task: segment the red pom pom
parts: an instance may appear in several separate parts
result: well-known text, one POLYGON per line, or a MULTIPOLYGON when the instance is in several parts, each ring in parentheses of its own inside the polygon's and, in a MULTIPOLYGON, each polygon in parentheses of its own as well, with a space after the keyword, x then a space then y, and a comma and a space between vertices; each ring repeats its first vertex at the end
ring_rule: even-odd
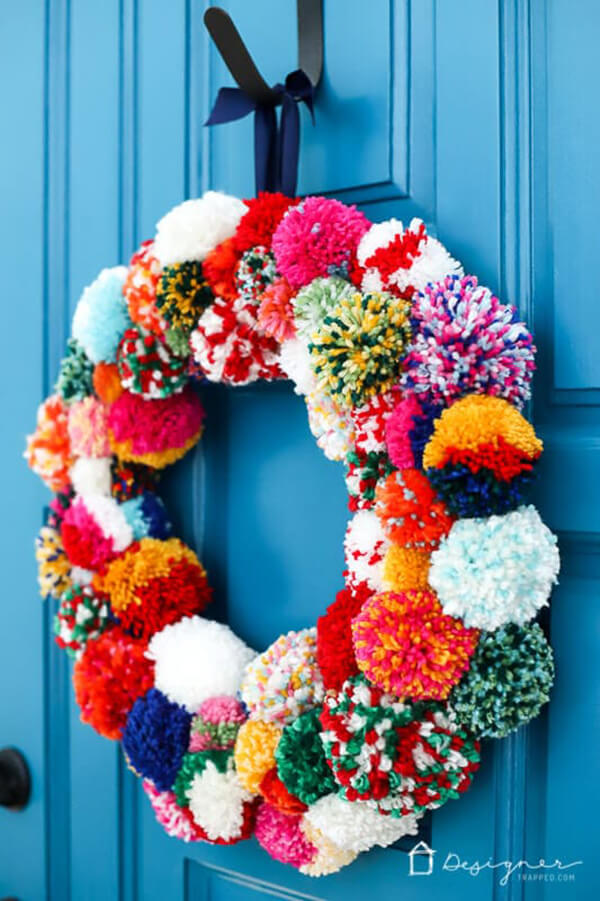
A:
POLYGON ((237 293, 235 282, 235 274, 241 255, 235 248, 233 238, 224 241, 206 256, 202 264, 203 275, 215 296, 228 300, 235 300, 237 293))
POLYGON ((317 625, 317 661, 321 671, 324 685, 328 689, 339 690, 348 677, 358 672, 352 641, 351 621, 359 612, 362 606, 374 593, 364 581, 338 592, 336 599, 327 609, 326 614, 318 618, 317 625))
POLYGON ((280 812, 289 815, 299 815, 305 812, 309 808, 305 804, 289 792, 285 785, 278 776, 276 768, 272 768, 265 775, 260 784, 259 790, 266 801, 280 812))
POLYGON ((260 245, 270 248, 272 236, 287 209, 297 204, 300 199, 287 197, 280 193, 259 192, 258 196, 253 199, 245 200, 248 210, 241 219, 233 240, 234 245, 240 254, 255 246, 260 245))

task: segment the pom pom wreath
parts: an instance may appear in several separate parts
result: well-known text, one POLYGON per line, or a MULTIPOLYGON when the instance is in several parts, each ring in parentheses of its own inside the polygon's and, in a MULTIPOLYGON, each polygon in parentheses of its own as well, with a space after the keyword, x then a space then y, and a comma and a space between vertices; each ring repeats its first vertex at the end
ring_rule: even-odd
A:
POLYGON ((397 402, 397 394, 393 390, 372 396, 365 404, 352 410, 351 415, 354 427, 354 446, 357 454, 381 454, 387 451, 386 442, 386 424, 397 402))
POLYGON ((44 525, 36 537, 35 546, 35 554, 38 566, 38 582, 40 594, 44 598, 50 597, 58 599, 69 589, 71 584, 70 571, 70 563, 66 555, 58 528, 51 525, 44 525))
POLYGON ((311 367, 310 353, 306 342, 302 339, 296 337, 284 341, 280 347, 279 364, 286 377, 294 383, 294 393, 306 395, 316 391, 317 383, 311 367))
POLYGON ((233 748, 240 726, 246 721, 246 714, 242 704, 234 696, 220 695, 206 699, 200 706, 198 712, 192 720, 190 737, 189 750, 193 752, 208 750, 227 750, 233 748))
POLYGON ((301 828, 301 816, 292 816, 284 814, 264 801, 260 806, 256 815, 255 834, 257 840, 263 848, 274 860, 292 865, 298 869, 310 865, 318 853, 318 849, 305 836, 301 828))
POLYGON ((196 616, 187 616, 157 632, 151 639, 148 652, 151 659, 155 660, 156 687, 174 702, 184 705, 191 713, 195 713, 204 700, 219 694, 235 695, 239 687, 245 666, 256 653, 246 645, 225 625, 196 616))
POLYGON ((149 636, 186 616, 201 612, 211 600, 211 589, 208 584, 206 574, 196 555, 178 539, 173 538, 163 541, 145 537, 138 543, 133 544, 125 553, 110 563, 103 574, 97 578, 98 587, 109 595, 112 609, 124 628, 129 630, 136 636, 149 636))
POLYGON ((344 278, 335 276, 324 278, 317 278, 299 291, 293 301, 293 311, 296 329, 299 335, 309 340, 315 332, 319 331, 326 317, 339 307, 340 303, 345 299, 352 297, 354 290, 353 286, 344 278))
POLYGON ((122 737, 123 749, 131 766, 141 776, 152 780, 157 789, 164 791, 171 789, 188 748, 191 718, 188 712, 182 707, 169 701, 160 691, 152 688, 144 696, 137 699, 129 713, 122 737))
POLYGON ((55 394, 47 398, 38 408, 36 430, 32 435, 28 436, 24 456, 29 466, 45 483, 53 492, 65 491, 69 484, 69 468, 73 462, 68 431, 68 409, 59 395, 55 394))
POLYGON ((72 565, 94 570, 111 560, 127 548, 133 540, 133 533, 118 503, 112 498, 97 494, 75 497, 66 513, 61 524, 61 536, 66 553, 72 565))
POLYGON ((61 360, 58 379, 56 385, 56 392, 66 405, 78 400, 82 400, 92 394, 93 389, 92 378, 94 366, 88 358, 82 346, 74 338, 68 338, 65 356, 61 360))
POLYGON ((88 641, 98 637, 108 626, 110 622, 109 608, 105 598, 99 595, 88 585, 75 585, 65 590, 61 598, 59 607, 54 619, 54 630, 56 643, 75 659, 80 657, 88 641))
POLYGON ((311 862, 301 867, 299 871, 306 875, 316 877, 333 874, 354 861, 357 856, 356 852, 343 850, 336 845, 306 819, 304 816, 299 824, 304 835, 316 848, 318 852, 311 862))
POLYGON ((145 241, 131 258, 128 269, 128 273, 123 288, 123 293, 126 300, 130 317, 133 322, 148 331, 158 336, 163 335, 167 325, 156 307, 156 290, 161 270, 160 263, 154 255, 154 246, 152 241, 145 241))
POLYGON ((411 312, 415 333, 404 364, 403 384, 406 390, 426 395, 435 402, 446 404, 465 394, 482 393, 503 397, 520 409, 530 397, 530 382, 533 374, 535 349, 530 335, 514 308, 503 304, 485 287, 479 286, 475 277, 450 276, 435 284, 427 286, 414 300, 411 312))
POLYGON ((410 306, 407 301, 382 293, 363 294, 355 292, 339 302, 324 319, 317 332, 313 333, 310 344, 311 362, 320 388, 330 393, 340 404, 351 408, 365 403, 370 396, 386 391, 398 381, 403 358, 411 333, 409 317, 410 306))
POLYGON ((543 447, 533 428, 513 406, 501 398, 482 395, 468 395, 444 410, 435 424, 435 431, 424 451, 423 464, 428 478, 450 511, 458 517, 481 516, 505 513, 521 505, 526 488, 533 479, 534 464, 541 454, 543 447))
POLYGON ((289 208, 273 235, 272 247, 276 260, 278 271, 287 278, 292 287, 299 288, 310 283, 315 278, 335 275, 347 277, 360 239, 370 226, 366 217, 353 206, 349 207, 336 200, 322 197, 308 197, 296 206, 289 208))
POLYGON ((142 785, 144 790, 150 801, 157 820, 163 827, 169 836, 180 839, 187 843, 206 839, 206 834, 194 821, 188 808, 179 807, 174 793, 170 791, 160 792, 150 780, 143 780, 142 785))
POLYGON ((312 434, 315 438, 319 447, 330 460, 343 460, 349 452, 353 442, 352 422, 348 414, 341 410, 332 398, 322 391, 314 391, 306 395, 309 426, 312 434))
POLYGON ((74 402, 70 405, 68 415, 68 430, 72 454, 77 457, 105 457, 110 456, 111 452, 107 436, 107 409, 103 403, 91 396, 82 400, 74 402))
POLYGON ((282 733, 282 729, 271 722, 250 719, 240 727, 236 739, 234 751, 235 764, 241 784, 249 791, 255 794, 260 791, 260 786, 266 774, 276 766, 274 753, 282 733))
POLYGON ((434 701, 413 703, 396 701, 394 697, 369 684, 362 675, 349 678, 338 695, 327 696, 321 713, 322 737, 327 758, 340 788, 338 793, 348 801, 364 800, 373 802, 382 812, 401 817, 408 813, 421 814, 424 810, 437 808, 466 790, 479 763, 479 745, 457 721, 454 713, 443 703, 434 701))
POLYGON ((540 608, 546 605, 559 571, 559 555, 556 538, 544 524, 534 506, 524 506, 505 515, 479 519, 462 519, 456 522, 448 535, 432 555, 429 579, 446 613, 463 618, 465 625, 492 631, 509 622, 522 625, 535 616, 540 608))
POLYGON ((535 622, 522 627, 511 623, 491 633, 483 633, 471 662, 469 670, 452 692, 450 703, 461 722, 477 737, 502 738, 537 716, 544 704, 548 702, 554 677, 554 664, 552 650, 540 626, 535 622))
POLYGON ((195 262, 181 262, 167 266, 162 270, 156 289, 156 306, 170 328, 181 330, 188 336, 203 311, 213 302, 214 296, 204 276, 202 264, 195 262))
POLYGON ((122 266, 102 270, 94 282, 85 288, 78 302, 72 322, 72 334, 93 363, 106 362, 115 362, 118 345, 125 330, 131 325, 126 302, 123 296, 123 287, 127 274, 127 269, 122 266))
POLYGON ((139 326, 134 326, 125 332, 118 349, 117 362, 121 382, 124 388, 147 399, 164 398, 183 389, 187 382, 185 361, 173 357, 162 339, 143 329, 139 326))
POLYGON ((132 530, 134 540, 138 541, 146 537, 165 540, 171 536, 172 528, 166 509, 161 499, 151 491, 145 491, 136 497, 130 499, 121 504, 121 509, 132 530))
POLYGON ((241 219, 233 237, 233 244, 240 254, 254 246, 261 245, 270 248, 273 235, 283 216, 290 207, 296 205, 299 201, 276 192, 259 192, 256 198, 245 201, 247 209, 241 219))
POLYGON ((465 628, 460 621, 444 614, 437 598, 431 591, 409 590, 401 593, 387 592, 375 595, 367 600, 352 623, 353 643, 358 666, 372 684, 400 698, 444 700, 469 666, 470 658, 476 648, 479 632, 465 628))
POLYGON ((76 495, 87 496, 96 495, 111 496, 111 469, 112 457, 79 457, 70 469, 70 476, 73 489, 76 495))
POLYGON ((302 714, 285 728, 275 751, 278 775, 288 791, 306 805, 310 805, 324 795, 336 790, 336 783, 328 766, 320 737, 321 727, 319 716, 320 710, 313 709, 302 714))
POLYGON ((282 813, 289 815, 296 815, 304 813, 307 809, 307 805, 290 793, 279 777, 275 768, 271 768, 265 775, 260 784, 259 791, 265 801, 282 813))
POLYGON ((346 468, 345 481, 349 496, 349 509, 353 512, 363 509, 372 509, 375 504, 376 487, 379 482, 386 479, 389 474, 395 470, 386 452, 365 452, 354 450, 346 456, 346 468))
POLYGON ((240 689, 241 697, 248 709, 251 717, 256 717, 280 724, 288 724, 305 711, 321 703, 324 691, 322 679, 316 659, 316 627, 296 632, 292 631, 280 636, 266 651, 253 659, 246 667, 240 689))
POLYGON ((127 391, 110 407, 108 425, 110 442, 114 452, 121 460, 142 463, 160 469, 183 457, 198 441, 203 431, 204 410, 200 401, 192 388, 188 387, 183 391, 165 398, 149 401, 127 391))
POLYGON ((132 638, 116 625, 105 631, 97 638, 88 641, 81 657, 75 664, 73 672, 73 681, 77 703, 80 708, 82 721, 90 725, 100 734, 107 738, 120 739, 130 710, 137 698, 145 694, 153 685, 153 664, 146 656, 146 643, 132 638))
POLYGON ((235 284, 236 292, 242 303, 258 304, 263 293, 276 277, 276 268, 273 254, 265 247, 260 245, 251 248, 243 253, 236 269, 235 276, 235 284))
POLYGON ((202 263, 203 275, 214 295, 223 299, 232 301, 236 299, 237 294, 235 282, 235 273, 241 254, 235 249, 233 237, 224 241, 208 254, 202 263))
POLYGON ((428 577, 430 562, 430 555, 426 552, 420 550, 391 545, 388 550, 384 559, 383 580, 386 589, 397 592, 409 589, 425 589, 428 585, 428 577))
POLYGON ((401 221, 393 219, 372 225, 362 238, 357 251, 358 264, 363 268, 362 287, 364 291, 388 291, 402 297, 411 298, 415 290, 423 291, 430 282, 437 282, 449 275, 463 276, 462 267, 448 252, 440 242, 427 234, 424 223, 415 217, 405 229, 401 221))
POLYGON ((275 340, 258 332, 255 305, 242 305, 238 302, 232 303, 218 299, 204 312, 190 338, 190 344, 194 358, 209 381, 237 385, 244 385, 259 379, 271 380, 281 376, 278 360, 279 345, 275 340))
POLYGON ((374 512, 366 510, 361 510, 353 516, 348 525, 344 540, 345 561, 348 573, 347 584, 355 586, 360 583, 365 582, 372 591, 380 591, 383 587, 383 563, 389 543, 378 518, 374 512))
POLYGON ((154 254, 163 268, 178 263, 190 261, 202 261, 210 251, 223 241, 233 236, 240 221, 247 208, 242 201, 230 195, 214 191, 207 191, 201 198, 188 200, 171 209, 157 224, 157 231, 154 243, 154 254))
POLYGON ((292 301, 295 294, 285 278, 277 278, 267 286, 261 298, 257 316, 259 329, 266 335, 273 338, 280 343, 294 337, 296 333, 296 328, 294 322, 292 301))
POLYGON ((352 641, 351 622, 374 591, 364 581, 354 586, 343 589, 337 593, 335 601, 327 608, 327 612, 317 620, 317 660, 322 676, 325 688, 339 690, 348 677, 358 672, 352 641))
POLYGON ((426 477, 416 469, 405 469, 392 472, 385 481, 379 482, 376 488, 376 512, 389 539, 394 543, 407 548, 430 550, 438 546, 440 539, 448 533, 453 521, 441 501, 437 498, 426 477))
POLYGON ((309 808, 304 819, 312 828, 316 829, 338 847, 347 852, 361 853, 377 846, 385 848, 397 841, 405 835, 416 835, 418 830, 418 817, 410 811, 400 817, 384 815, 367 802, 357 801, 350 803, 334 794, 329 794, 322 798, 309 808))
POLYGON ((119 372, 116 363, 104 363, 100 362, 94 367, 93 378, 93 384, 94 390, 99 399, 105 404, 110 405, 120 397, 124 390, 120 380, 119 372))

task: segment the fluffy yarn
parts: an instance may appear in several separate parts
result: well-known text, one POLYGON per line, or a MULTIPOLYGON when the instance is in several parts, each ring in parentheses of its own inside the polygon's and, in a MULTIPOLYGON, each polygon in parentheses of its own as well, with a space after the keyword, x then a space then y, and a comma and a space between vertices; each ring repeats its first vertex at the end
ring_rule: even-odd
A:
POLYGON ((307 395, 317 389, 316 379, 312 370, 308 343, 302 339, 295 337, 286 340, 280 345, 279 364, 282 371, 294 384, 294 392, 298 394, 307 395))
POLYGON ((337 593, 335 601, 327 608, 327 612, 317 619, 317 660, 325 688, 339 690, 348 677, 358 672, 352 641, 351 622, 374 591, 364 581, 353 586, 345 588, 337 593))
POLYGON ((67 405, 74 401, 82 400, 92 394, 92 388, 93 364, 88 358, 82 346, 74 338, 68 338, 65 355, 61 361, 55 391, 67 405))
POLYGON ((165 506, 160 498, 153 491, 142 491, 139 495, 124 501, 121 505, 122 511, 133 532, 134 540, 138 541, 147 537, 163 540, 171 538, 172 528, 165 506))
POLYGON ((294 323, 292 302, 294 297, 294 292, 285 278, 277 278, 265 288, 260 301, 257 317, 260 330, 266 335, 273 338, 280 343, 294 337, 296 333, 296 328, 294 323))
POLYGON ((32 435, 28 436, 24 456, 29 466, 45 483, 52 491, 59 492, 69 488, 69 469, 73 462, 68 431, 68 409, 59 395, 55 394, 47 398, 38 408, 36 430, 32 435))
POLYGON ((307 839, 301 828, 301 817, 287 815, 282 813, 264 801, 257 811, 255 830, 255 835, 258 842, 273 859, 299 868, 309 865, 318 853, 318 849, 307 839))
POLYGON ((107 409, 105 405, 92 396, 70 403, 68 415, 68 430, 72 454, 76 457, 109 457, 111 452, 107 436, 107 409))
POLYGON ((349 496, 348 507, 353 512, 363 509, 370 510, 375 506, 376 488, 379 482, 383 480, 394 470, 387 453, 374 451, 368 452, 353 450, 346 456, 346 468, 345 481, 349 496))
POLYGON ((184 708, 171 702, 159 691, 152 688, 142 697, 137 699, 128 716, 122 739, 123 748, 130 764, 140 776, 151 779, 158 790, 165 791, 171 789, 188 746, 191 717, 184 708))
POLYGON ((397 841, 405 835, 416 835, 418 828, 418 817, 410 811, 399 817, 384 815, 367 802, 355 801, 351 803, 335 794, 330 794, 323 797, 310 807, 304 819, 337 846, 348 852, 360 853, 377 846, 385 848, 397 841))
POLYGON ((98 637, 108 626, 110 622, 109 608, 106 599, 95 591, 88 585, 74 585, 65 589, 61 597, 60 604, 54 619, 54 627, 55 639, 59 647, 65 649, 69 656, 79 660, 88 641, 98 637))
MULTIPOLYGON (((397 402, 397 391, 391 390, 383 393, 374 395, 368 399, 366 403, 359 407, 353 408, 350 414, 354 425, 354 446, 357 454, 381 454, 386 452, 386 424, 397 402)), ((397 466, 398 464, 392 461, 397 466)))
POLYGON ((333 874, 354 861, 357 856, 356 852, 341 849, 304 817, 299 824, 304 835, 317 849, 317 854, 310 863, 302 866, 299 872, 309 876, 318 877, 333 874))
POLYGON ((105 363, 101 362, 94 367, 93 378, 93 384, 94 390, 97 396, 104 404, 109 405, 113 403, 120 397, 124 390, 121 384, 118 368, 116 363, 105 363))
POLYGON ((383 587, 383 563, 389 543, 379 519, 375 513, 369 510, 361 510, 355 514, 349 522, 345 533, 344 544, 345 559, 347 571, 347 584, 352 587, 365 582, 372 591, 380 591, 383 587))
POLYGON ((84 350, 87 356, 93 363, 106 362, 115 362, 118 345, 124 332, 131 324, 126 302, 123 296, 123 288, 127 273, 126 267, 119 266, 102 270, 94 282, 84 289, 76 307, 72 324, 72 336, 84 350))
POLYGON ((149 799, 157 820, 169 836, 180 839, 187 843, 194 841, 205 840, 206 836, 203 830, 195 823, 189 810, 178 805, 175 794, 170 791, 160 792, 150 780, 143 780, 142 786, 149 799))
POLYGON ((409 589, 425 589, 428 584, 428 577, 430 562, 430 556, 427 552, 416 549, 403 547, 396 545, 391 545, 386 554, 384 561, 383 579, 386 590, 397 592, 409 589))
POLYGON ((202 702, 197 713, 192 719, 189 749, 192 752, 207 750, 227 750, 234 747, 237 735, 241 725, 246 721, 246 713, 242 704, 235 697, 228 695, 217 695, 202 702))
POLYGON ((296 205, 299 201, 276 192, 259 192, 257 197, 245 201, 246 209, 235 232, 233 239, 234 246, 240 254, 249 249, 258 245, 263 245, 270 249, 273 235, 286 211, 292 206, 296 205))
POLYGON ((194 327, 200 315, 214 300, 213 293, 204 276, 202 263, 193 261, 170 264, 162 270, 156 288, 156 304, 160 314, 172 330, 180 331, 187 337, 194 327))
POLYGON ((99 568, 126 549, 133 540, 133 533, 118 503, 112 498, 97 494, 76 496, 64 516, 61 526, 61 535, 64 548, 72 565, 94 570, 99 568))
POLYGON ((319 331, 326 317, 337 308, 343 299, 351 297, 354 292, 353 286, 344 278, 337 276, 323 278, 316 278, 299 291, 293 301, 293 313, 297 333, 309 341, 315 332, 319 331))
POLYGON ((111 496, 111 464, 113 459, 109 456, 97 458, 85 457, 79 457, 70 469, 70 477, 73 489, 76 495, 86 497, 94 495, 111 496))
POLYGON ((156 290, 162 267, 154 254, 154 246, 153 241, 144 241, 131 258, 128 269, 128 273, 123 288, 123 293, 126 300, 131 321, 157 336, 163 335, 167 325, 156 307, 156 290))
POLYGON ((154 254, 162 267, 189 261, 202 261, 210 251, 227 238, 232 237, 246 209, 245 203, 235 197, 214 191, 208 191, 200 198, 186 201, 173 208, 158 222, 156 236, 154 240, 154 254))
POLYGON ((321 727, 319 718, 320 708, 307 711, 285 727, 275 751, 278 775, 288 791, 306 805, 310 805, 324 795, 336 790, 336 783, 328 766, 320 737, 321 727))
POLYGON ((259 792, 261 784, 266 774, 275 767, 276 763, 274 753, 282 733, 282 729, 271 722, 250 719, 241 726, 237 734, 234 751, 235 764, 241 784, 249 791, 255 794, 259 792))
POLYGON ((70 571, 71 567, 63 546, 59 529, 53 525, 45 525, 40 530, 35 541, 35 554, 38 566, 38 580, 39 590, 42 598, 51 597, 58 600, 71 584, 70 571))
POLYGON ((276 269, 273 255, 266 246, 258 245, 244 251, 238 263, 235 274, 235 286, 237 294, 242 303, 258 304, 264 291, 274 280, 276 276, 276 269))
POLYGON ((376 489, 376 513, 387 535, 392 542, 403 547, 424 550, 430 550, 438 546, 440 539, 448 533, 453 521, 441 501, 437 498, 426 477, 416 469, 406 469, 392 472, 384 481, 378 483, 376 489))
POLYGON ((339 408, 337 404, 329 395, 322 391, 311 391, 305 398, 307 407, 310 430, 318 445, 328 459, 336 461, 343 460, 349 453, 353 443, 353 433, 352 422, 348 414, 339 408))
POLYGON ((121 383, 126 389, 147 399, 164 398, 183 389, 187 383, 186 364, 184 360, 174 358, 163 340, 140 326, 135 326, 125 331, 118 349, 117 362, 121 383))

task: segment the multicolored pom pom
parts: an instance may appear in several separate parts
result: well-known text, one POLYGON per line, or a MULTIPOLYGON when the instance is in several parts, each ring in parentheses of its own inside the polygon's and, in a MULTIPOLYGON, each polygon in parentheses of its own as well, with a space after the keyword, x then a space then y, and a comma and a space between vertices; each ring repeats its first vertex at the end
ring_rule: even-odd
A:
POLYGON ((235 284, 236 292, 242 303, 258 304, 265 290, 274 280, 277 274, 274 256, 265 246, 257 245, 243 252, 236 269, 235 276, 235 284))
POLYGON ((47 398, 38 408, 36 431, 28 437, 24 456, 29 466, 45 483, 52 491, 59 492, 67 489, 70 481, 69 470, 74 460, 71 449, 68 431, 68 408, 57 393, 47 398))
POLYGON ((173 357, 163 340, 140 326, 133 326, 125 331, 117 352, 117 363, 121 383, 125 389, 146 399, 164 398, 183 389, 187 383, 186 361, 173 357))
POLYGON ((40 530, 35 542, 35 554, 38 566, 38 582, 40 594, 43 598, 51 597, 59 600, 64 592, 70 588, 71 584, 70 572, 71 565, 65 552, 59 528, 53 525, 45 525, 40 530))
POLYGON ((85 496, 77 495, 64 515, 61 525, 61 538, 67 555, 72 565, 94 570, 100 568, 125 550, 133 540, 133 533, 119 505, 113 498, 95 494, 90 494, 85 496))
POLYGON ((392 472, 385 480, 378 483, 376 489, 376 512, 390 541, 403 547, 427 551, 437 547, 441 538, 449 532, 453 520, 442 502, 437 498, 426 477, 417 469, 406 469, 392 472))
POLYGON ((133 255, 128 266, 128 271, 123 288, 123 293, 126 300, 130 317, 133 323, 158 336, 163 335, 166 329, 166 322, 161 316, 156 305, 156 290, 162 268, 154 253, 154 241, 145 241, 133 255))
POLYGON ((111 621, 107 599, 99 594, 89 585, 74 585, 65 589, 61 597, 60 604, 54 619, 55 640, 60 647, 66 650, 69 655, 75 659, 79 659, 83 652, 88 641, 98 637, 109 625, 111 621))
POLYGON ((235 697, 228 695, 220 695, 205 699, 201 704, 191 723, 189 750, 193 752, 208 750, 227 750, 233 748, 241 725, 246 721, 247 716, 243 706, 235 697))
POLYGON ((74 401, 69 405, 68 422, 68 430, 72 454, 76 457, 108 457, 111 453, 107 432, 108 411, 105 405, 92 396, 88 396, 82 400, 74 401))

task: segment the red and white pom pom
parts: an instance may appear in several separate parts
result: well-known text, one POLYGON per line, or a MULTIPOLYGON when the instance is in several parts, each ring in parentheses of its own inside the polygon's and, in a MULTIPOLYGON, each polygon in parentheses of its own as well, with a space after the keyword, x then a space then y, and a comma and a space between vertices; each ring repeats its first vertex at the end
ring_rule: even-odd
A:
POLYGON ((204 831, 210 842, 231 843, 250 837, 253 815, 254 795, 241 786, 231 755, 225 772, 220 771, 212 760, 208 760, 202 772, 196 772, 186 793, 194 822, 204 831))
POLYGON ((384 559, 390 543, 376 514, 368 510, 361 510, 354 515, 348 524, 344 540, 345 561, 348 573, 346 581, 349 586, 355 586, 362 582, 366 582, 370 588, 378 592, 383 590, 383 579, 384 559))
POLYGON ((352 410, 350 415, 354 425, 354 446, 358 452, 363 453, 375 452, 380 453, 386 451, 386 423, 398 399, 397 392, 392 390, 372 397, 363 405, 352 410))

